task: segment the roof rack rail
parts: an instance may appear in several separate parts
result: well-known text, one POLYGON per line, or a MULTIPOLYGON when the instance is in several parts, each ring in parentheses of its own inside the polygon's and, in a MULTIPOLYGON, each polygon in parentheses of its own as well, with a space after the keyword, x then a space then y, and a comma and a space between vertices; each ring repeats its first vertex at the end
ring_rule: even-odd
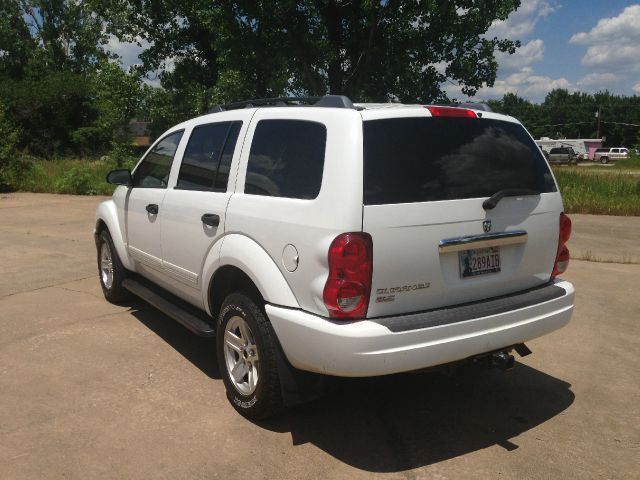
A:
POLYGON ((213 106, 207 113, 218 113, 223 111, 246 108, 250 108, 266 106, 299 106, 303 105, 330 108, 342 108, 357 109, 348 97, 340 95, 323 95, 325 96, 293 97, 279 97, 258 99, 254 99, 226 104, 213 106))

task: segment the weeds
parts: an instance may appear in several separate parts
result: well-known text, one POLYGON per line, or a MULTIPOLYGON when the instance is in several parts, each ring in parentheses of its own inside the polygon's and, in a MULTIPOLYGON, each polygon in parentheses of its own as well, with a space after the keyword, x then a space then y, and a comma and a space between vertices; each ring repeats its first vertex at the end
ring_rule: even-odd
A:
POLYGON ((627 252, 622 253, 621 258, 607 257, 602 257, 594 255, 590 249, 585 251, 579 251, 576 253, 571 252, 571 258, 575 260, 588 261, 586 262, 606 263, 629 264, 637 264, 638 262, 634 260, 633 256, 627 252))
MULTIPOLYGON (((95 161, 72 159, 42 160, 31 160, 29 169, 12 185, 14 189, 18 190, 42 193, 56 193, 86 195, 109 195, 113 193, 114 187, 106 182, 106 175, 109 171, 118 167, 117 162, 106 157, 95 161)), ((128 160, 122 168, 132 168, 133 160, 128 160)))
POLYGON ((617 172, 583 172, 576 169, 553 169, 561 191, 566 211, 570 213, 603 214, 625 216, 640 216, 640 176, 617 172))

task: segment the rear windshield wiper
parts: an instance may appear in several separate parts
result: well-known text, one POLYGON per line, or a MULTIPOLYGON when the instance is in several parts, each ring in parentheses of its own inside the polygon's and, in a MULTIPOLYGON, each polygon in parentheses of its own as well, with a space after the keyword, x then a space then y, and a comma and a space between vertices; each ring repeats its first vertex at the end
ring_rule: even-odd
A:
POLYGON ((522 188, 514 188, 510 189, 504 189, 499 191, 495 193, 490 197, 484 201, 482 205, 484 210, 491 210, 496 207, 498 203, 502 198, 507 197, 530 195, 538 195, 541 193, 537 190, 522 188))

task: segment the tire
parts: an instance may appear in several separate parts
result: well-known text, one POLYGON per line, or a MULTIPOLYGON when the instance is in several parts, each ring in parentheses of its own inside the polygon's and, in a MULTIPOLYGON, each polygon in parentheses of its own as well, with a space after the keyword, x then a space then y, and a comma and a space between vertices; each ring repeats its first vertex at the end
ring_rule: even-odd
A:
POLYGON ((108 230, 104 230, 99 234, 97 248, 97 258, 99 278, 103 293, 106 299, 110 302, 116 304, 121 303, 130 298, 129 292, 123 288, 122 283, 126 277, 126 271, 119 258, 108 230))
POLYGON ((255 420, 273 417, 284 410, 277 364, 278 353, 275 334, 266 315, 252 296, 244 292, 234 292, 227 296, 222 306, 218 319, 216 337, 216 346, 218 363, 225 386, 228 399, 234 408, 244 417, 255 420))
POLYGON ((609 159, 607 158, 609 157, 601 157, 600 161, 602 165, 603 164, 607 164, 609 159))

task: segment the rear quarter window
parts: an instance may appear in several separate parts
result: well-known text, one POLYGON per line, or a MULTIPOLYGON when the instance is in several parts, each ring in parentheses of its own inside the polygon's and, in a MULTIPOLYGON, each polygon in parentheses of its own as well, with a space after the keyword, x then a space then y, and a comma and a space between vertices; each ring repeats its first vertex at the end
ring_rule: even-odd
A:
POLYGON ((487 197, 503 189, 520 188, 532 189, 542 193, 556 191, 555 183, 542 153, 523 127, 516 123, 481 118, 422 117, 364 121, 364 203, 370 205, 435 201, 487 197))
POLYGON ((327 132, 324 125, 317 122, 297 120, 261 120, 257 124, 251 145, 246 175, 244 192, 248 194, 301 199, 315 199, 320 191, 323 173, 327 132))

